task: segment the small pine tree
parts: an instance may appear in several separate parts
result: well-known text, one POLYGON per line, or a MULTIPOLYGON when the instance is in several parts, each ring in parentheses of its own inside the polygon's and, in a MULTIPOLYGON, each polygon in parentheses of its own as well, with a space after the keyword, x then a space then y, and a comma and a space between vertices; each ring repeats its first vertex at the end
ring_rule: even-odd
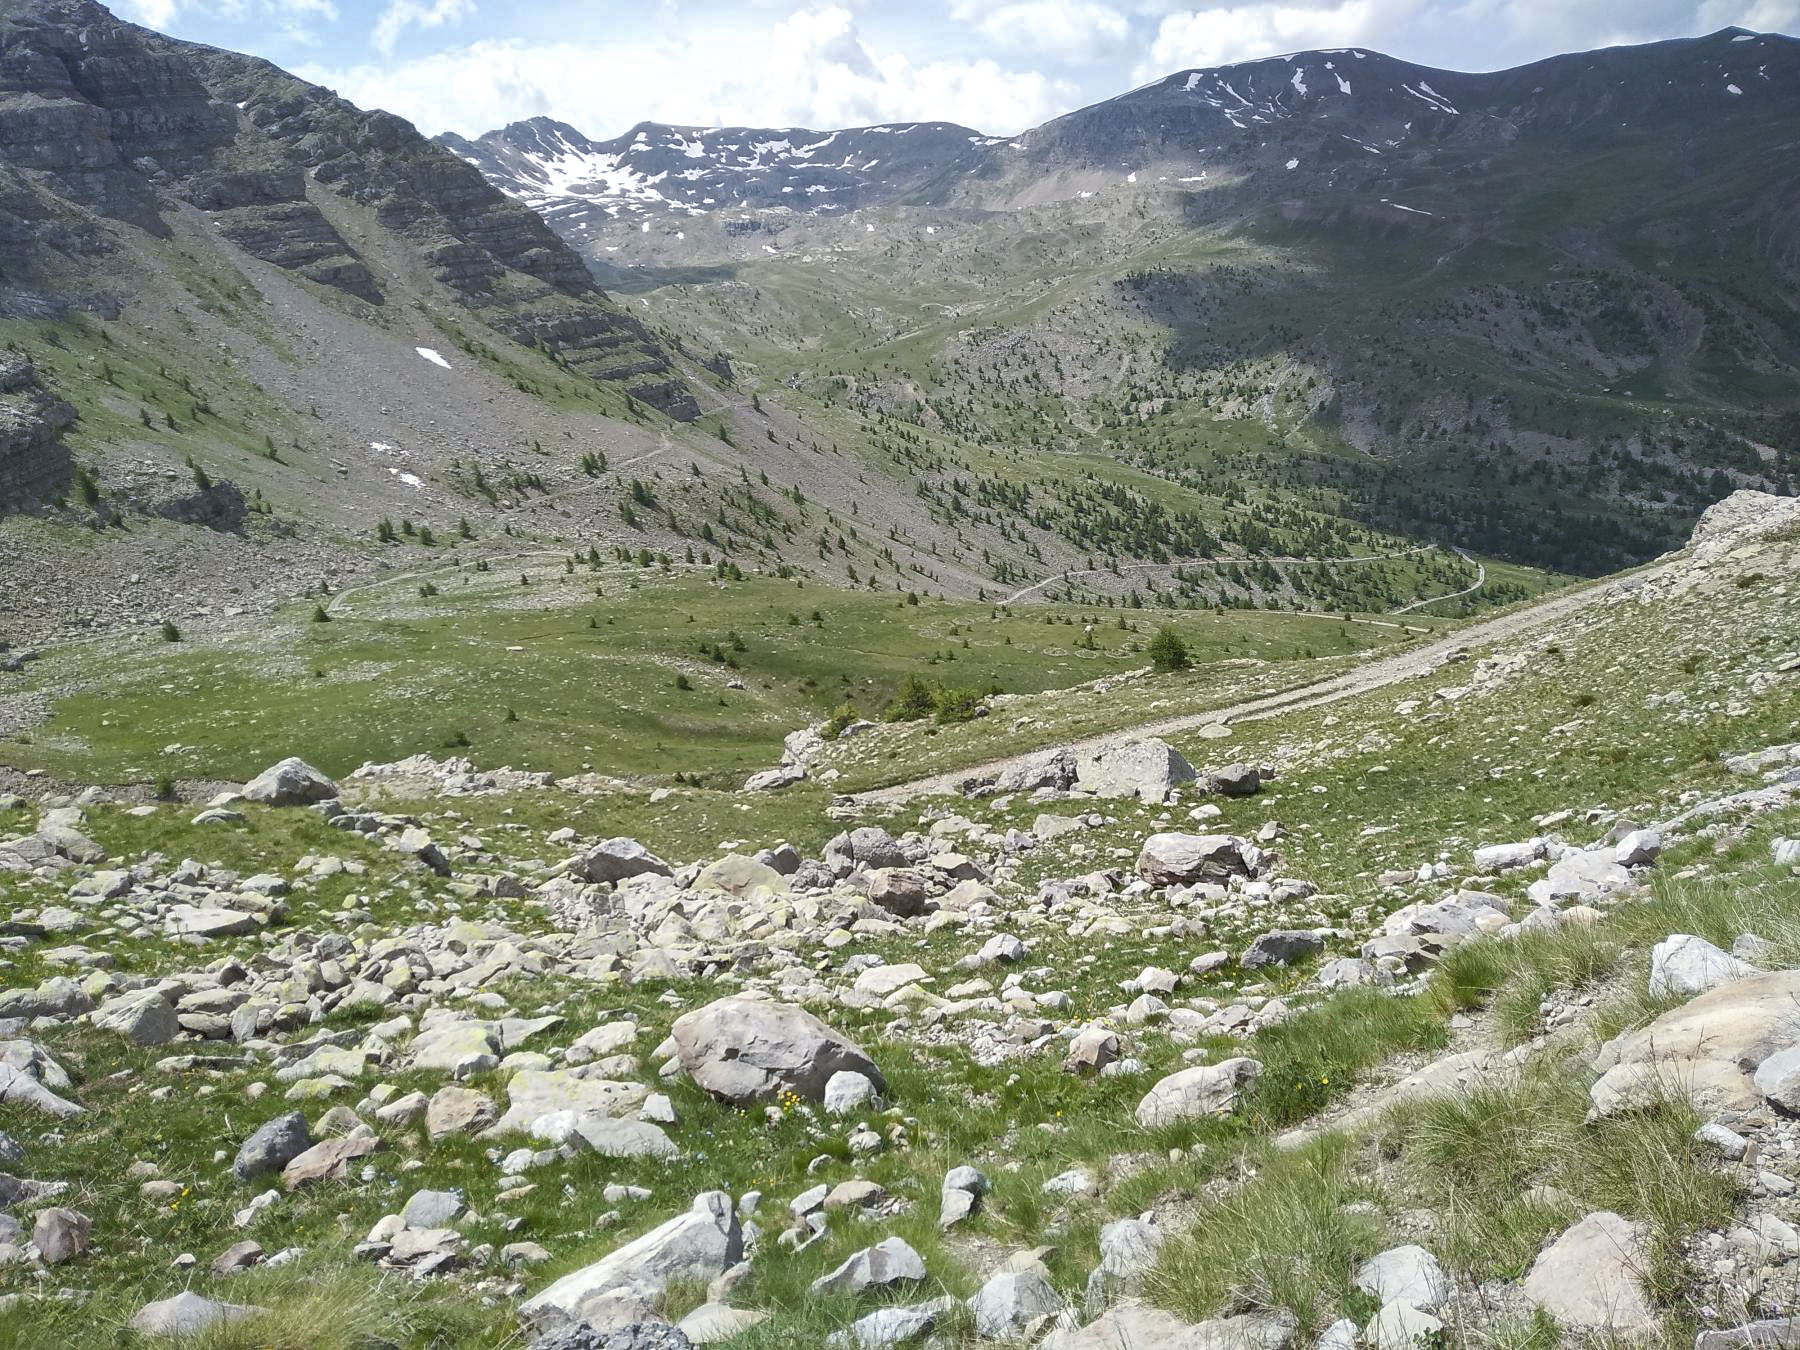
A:
POLYGON ((1170 627, 1160 628, 1148 645, 1147 652, 1156 671, 1166 673, 1186 670, 1192 662, 1189 649, 1177 631, 1170 627))
POLYGON ((160 631, 162 639, 167 643, 178 643, 182 641, 182 635, 179 629, 173 621, 165 619, 161 625, 160 631))
POLYGON ((327 623, 331 621, 331 616, 323 605, 321 604, 315 606, 311 619, 312 622, 318 624, 327 623))

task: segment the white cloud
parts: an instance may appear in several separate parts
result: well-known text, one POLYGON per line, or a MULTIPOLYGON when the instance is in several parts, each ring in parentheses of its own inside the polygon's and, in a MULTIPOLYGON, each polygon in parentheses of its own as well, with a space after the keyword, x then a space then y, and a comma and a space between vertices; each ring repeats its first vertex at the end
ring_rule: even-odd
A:
POLYGON ((966 0, 953 0, 950 11, 952 19, 970 25, 987 40, 1002 47, 1041 54, 1063 61, 1090 60, 1123 45, 1131 34, 1131 20, 1116 7, 1089 0, 966 0))
POLYGON ((334 0, 246 0, 118 0, 114 7, 121 17, 154 29, 167 30, 183 17, 212 18, 241 22, 252 17, 271 21, 284 35, 304 39, 306 35, 305 21, 335 21, 339 15, 334 0))
POLYGON ((850 10, 831 4, 753 26, 707 28, 681 37, 632 37, 603 43, 488 40, 411 59, 336 69, 308 65, 295 73, 329 86, 360 105, 394 110, 431 134, 448 128, 470 136, 531 115, 553 115, 598 138, 612 136, 641 119, 705 125, 841 127, 891 121, 954 120, 985 131, 1013 132, 1038 123, 1071 105, 1074 89, 1037 71, 1008 69, 990 58, 919 60, 868 44, 859 33, 850 10))
POLYGON ((1420 0, 1331 0, 1319 4, 1253 3, 1171 13, 1162 18, 1146 59, 1139 65, 1136 78, 1142 82, 1183 68, 1216 66, 1308 49, 1360 45, 1382 47, 1382 36, 1397 37, 1408 14, 1420 7, 1420 0))
POLYGON ((476 12, 473 0, 389 0, 388 5, 378 19, 371 33, 371 41, 374 47, 384 55, 390 55, 402 34, 409 28, 433 29, 472 18, 476 12))

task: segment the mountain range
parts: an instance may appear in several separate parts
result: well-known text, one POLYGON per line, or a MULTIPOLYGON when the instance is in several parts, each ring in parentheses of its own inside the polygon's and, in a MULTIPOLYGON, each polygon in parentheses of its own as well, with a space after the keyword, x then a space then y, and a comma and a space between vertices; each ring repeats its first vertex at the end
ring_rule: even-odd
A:
POLYGON ((1786 170, 1800 141, 1800 42, 1749 32, 1574 55, 1487 76, 1428 70, 1361 49, 1314 52, 1171 76, 1009 138, 937 121, 837 131, 640 126, 608 142, 547 118, 435 144, 392 113, 362 110, 259 59, 167 38, 83 0, 0 0, 0 533, 21 583, 0 596, 0 630, 24 635, 254 608, 466 550, 498 558, 527 548, 726 558, 738 566, 983 599, 1065 592, 1111 603, 1379 606, 1414 598, 1420 577, 1336 569, 1331 558, 1439 546, 1569 573, 1625 567, 1678 542, 1704 506, 1738 486, 1790 492, 1800 476, 1800 177, 1786 170), (1226 567, 1263 558, 1324 560, 1319 569, 1226 567))

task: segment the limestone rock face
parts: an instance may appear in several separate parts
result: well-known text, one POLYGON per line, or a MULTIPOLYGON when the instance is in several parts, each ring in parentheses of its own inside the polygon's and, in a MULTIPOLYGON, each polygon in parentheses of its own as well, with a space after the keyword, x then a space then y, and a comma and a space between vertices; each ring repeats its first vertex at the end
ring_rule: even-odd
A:
POLYGON ((833 1075, 842 1072, 860 1073, 885 1093, 886 1082, 880 1070, 865 1052, 801 1007, 734 995, 679 1017, 671 1029, 681 1067, 706 1091, 735 1104, 770 1099, 787 1090, 820 1103, 833 1075))

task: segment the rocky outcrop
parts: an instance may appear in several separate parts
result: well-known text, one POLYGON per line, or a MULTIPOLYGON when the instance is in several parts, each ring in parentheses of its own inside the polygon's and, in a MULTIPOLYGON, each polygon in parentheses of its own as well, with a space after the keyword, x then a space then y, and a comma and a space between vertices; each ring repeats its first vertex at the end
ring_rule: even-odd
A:
POLYGON ((0 167, 33 176, 54 196, 162 236, 166 211, 180 199, 204 211, 222 236, 256 258, 374 304, 384 297, 374 271, 329 220, 331 193, 371 210, 377 222, 418 248, 433 275, 493 328, 517 341, 554 352, 580 374, 620 385, 640 400, 686 421, 698 416, 698 407, 654 336, 602 294, 583 263, 537 216, 491 187, 476 170, 390 113, 368 112, 255 58, 168 39, 119 20, 90 0, 24 0, 0 16, 0 167))
POLYGON ((32 363, 22 356, 0 351, 0 513, 59 493, 68 480, 72 469, 70 456, 59 437, 75 421, 75 409, 44 388, 32 363))

